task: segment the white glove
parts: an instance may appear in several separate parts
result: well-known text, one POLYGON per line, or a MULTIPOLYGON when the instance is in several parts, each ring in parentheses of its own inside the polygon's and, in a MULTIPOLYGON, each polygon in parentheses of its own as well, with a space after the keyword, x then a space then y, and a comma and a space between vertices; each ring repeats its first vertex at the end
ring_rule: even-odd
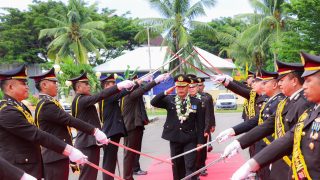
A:
POLYGON ((72 148, 70 153, 69 156, 70 161, 74 162, 78 164, 84 164, 87 160, 88 157, 84 155, 81 151, 71 146, 72 148))
POLYGON ((235 140, 227 146, 224 150, 224 152, 222 156, 223 157, 229 158, 237 154, 239 149, 241 149, 241 147, 239 141, 235 140))
POLYGON ((94 134, 95 137, 97 141, 106 145, 109 143, 109 140, 105 134, 106 133, 104 133, 100 130, 96 128, 94 134))
POLYGON ((36 178, 26 173, 24 173, 20 180, 38 180, 36 178))
POLYGON ((118 89, 121 90, 125 88, 130 88, 136 84, 132 81, 128 80, 125 80, 117 84, 118 89))
POLYGON ((166 80, 167 78, 168 80, 169 74, 167 73, 163 74, 162 74, 156 77, 154 80, 157 84, 166 80))
POLYGON ((210 78, 210 79, 215 82, 222 83, 224 80, 225 82, 226 77, 223 75, 216 75, 210 78))
POLYGON ((224 76, 227 80, 232 81, 233 81, 233 78, 230 76, 225 74, 224 76))
POLYGON ((220 133, 219 134, 217 137, 218 142, 220 143, 225 141, 231 137, 235 135, 235 132, 233 128, 228 128, 230 129, 227 129, 223 131, 220 133))
POLYGON ((247 178, 249 176, 251 172, 256 171, 259 169, 259 165, 258 164, 254 159, 251 159, 249 160, 238 169, 232 176, 231 180, 241 180, 247 178))
POLYGON ((152 80, 153 78, 153 74, 151 74, 144 76, 141 80, 141 81, 146 82, 148 82, 152 80))

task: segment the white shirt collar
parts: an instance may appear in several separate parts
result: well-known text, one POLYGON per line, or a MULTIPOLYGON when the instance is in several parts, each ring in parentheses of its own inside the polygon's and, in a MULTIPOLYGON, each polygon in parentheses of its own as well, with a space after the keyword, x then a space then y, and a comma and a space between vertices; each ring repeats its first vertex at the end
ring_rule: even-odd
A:
POLYGON ((295 92, 289 97, 290 99, 291 100, 295 98, 297 94, 298 94, 304 89, 302 88, 300 89, 295 92))

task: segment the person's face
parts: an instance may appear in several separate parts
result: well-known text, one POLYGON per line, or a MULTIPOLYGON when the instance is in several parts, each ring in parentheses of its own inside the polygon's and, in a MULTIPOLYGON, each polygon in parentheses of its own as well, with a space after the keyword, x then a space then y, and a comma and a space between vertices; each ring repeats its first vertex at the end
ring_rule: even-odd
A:
POLYGON ((296 83, 294 79, 295 78, 291 78, 287 75, 283 77, 279 80, 279 87, 282 92, 285 96, 289 96, 288 97, 292 95, 293 93, 294 84, 296 83))
POLYGON ((179 97, 184 98, 188 93, 189 86, 188 85, 186 86, 177 86, 176 88, 176 92, 179 97))
POLYGON ((198 83, 198 88, 199 92, 203 92, 205 87, 204 84, 205 83, 198 83))
POLYGON ((82 82, 78 82, 77 85, 77 92, 82 94, 89 95, 90 95, 90 85, 88 81, 84 81, 82 82))
POLYGON ((105 89, 109 88, 115 85, 116 83, 112 81, 108 81, 110 82, 106 82, 104 88, 105 89))
POLYGON ((247 83, 249 87, 251 87, 254 79, 253 77, 249 77, 247 80, 247 83))
POLYGON ((303 85, 304 93, 305 96, 308 100, 309 101, 319 104, 320 102, 320 80, 319 73, 318 73, 305 77, 305 80, 303 85))
POLYGON ((257 79, 252 87, 252 89, 260 95, 264 94, 265 93, 264 90, 264 85, 263 81, 258 80, 257 82, 257 79))
POLYGON ((194 85, 189 86, 189 90, 188 91, 191 96, 195 96, 198 92, 199 88, 198 90, 198 86, 193 84, 194 85))
POLYGON ((43 92, 44 93, 49 95, 53 97, 55 97, 57 95, 58 91, 58 83, 56 81, 44 80, 41 83, 41 89, 43 92))
POLYGON ((273 95, 274 91, 277 87, 277 81, 275 80, 268 80, 270 81, 265 81, 261 82, 264 84, 264 91, 266 95, 270 97, 274 95, 274 93, 273 95))
POLYGON ((7 94, 11 96, 17 100, 17 101, 21 101, 27 98, 28 98, 29 93, 29 89, 27 81, 23 80, 19 80, 13 79, 12 80, 8 80, 7 89, 6 87, 7 94))

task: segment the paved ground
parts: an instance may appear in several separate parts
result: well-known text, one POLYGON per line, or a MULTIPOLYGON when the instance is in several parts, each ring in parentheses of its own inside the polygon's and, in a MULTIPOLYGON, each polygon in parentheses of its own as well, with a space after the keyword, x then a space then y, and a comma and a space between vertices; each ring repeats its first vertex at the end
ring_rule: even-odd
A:
MULTIPOLYGON (((169 145, 168 141, 161 139, 161 135, 163 128, 162 128, 165 118, 164 116, 158 118, 160 119, 152 123, 147 126, 144 135, 142 148, 142 152, 155 156, 160 156, 167 155, 169 158, 169 145)), ((218 133, 225 129, 242 122, 241 113, 217 113, 216 116, 216 124, 217 122, 216 130, 213 134, 213 137, 217 136, 218 133)), ((215 144, 213 153, 222 153, 225 146, 229 144, 232 140, 219 144, 215 144)), ((152 162, 150 158, 141 157, 140 162, 142 169, 146 169, 152 162)), ((119 164, 120 168, 120 172, 122 172, 123 149, 120 149, 118 153, 119 164)), ((78 179, 78 175, 75 175, 71 173, 70 176, 72 180, 78 179)), ((247 159, 248 155, 247 151, 241 152, 242 156, 247 159)), ((98 173, 98 179, 102 179, 101 171, 98 173)), ((115 173, 118 174, 118 168, 115 173)), ((100 167, 102 167, 101 162, 100 163, 100 167)), ((102 152, 101 155, 102 158, 102 152)))

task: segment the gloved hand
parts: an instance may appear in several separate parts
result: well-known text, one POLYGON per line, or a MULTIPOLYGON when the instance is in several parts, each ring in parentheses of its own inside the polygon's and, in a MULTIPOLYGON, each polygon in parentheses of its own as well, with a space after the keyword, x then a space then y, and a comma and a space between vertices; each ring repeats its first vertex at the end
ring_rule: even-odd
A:
POLYGON ((258 164, 254 159, 251 159, 249 160, 238 169, 232 176, 231 180, 241 180, 247 178, 251 172, 256 171, 259 169, 259 165, 258 164))
POLYGON ((148 82, 152 80, 153 78, 153 74, 149 74, 145 76, 140 80, 144 82, 148 82))
POLYGON ((84 164, 87 160, 88 157, 84 155, 81 151, 69 145, 67 145, 67 148, 70 150, 68 150, 70 154, 68 156, 70 160, 70 161, 75 162, 78 164, 84 164))
POLYGON ((230 76, 226 74, 224 76, 227 80, 232 81, 233 81, 233 78, 230 76))
POLYGON ((225 82, 226 77, 223 75, 213 75, 215 76, 210 77, 211 80, 215 82, 222 83, 224 80, 225 82))
POLYGON ((164 81, 169 78, 169 74, 167 73, 163 73, 165 74, 162 74, 156 77, 154 80, 157 84, 164 81))
POLYGON ((103 144, 107 145, 109 142, 109 140, 105 134, 106 133, 104 133, 100 130, 97 128, 96 127, 94 134, 95 137, 97 141, 103 144))
POLYGON ((218 142, 220 143, 225 141, 231 137, 235 135, 235 132, 233 128, 228 128, 230 129, 227 129, 219 133, 219 135, 217 137, 218 142))
POLYGON ((222 156, 223 157, 229 158, 237 154, 239 149, 241 148, 239 141, 235 140, 227 146, 224 150, 224 152, 222 156))
POLYGON ((136 84, 132 81, 128 80, 125 80, 117 84, 118 89, 121 90, 125 88, 130 88, 134 86, 136 84))
POLYGON ((26 173, 24 173, 20 180, 38 180, 36 178, 26 173))

